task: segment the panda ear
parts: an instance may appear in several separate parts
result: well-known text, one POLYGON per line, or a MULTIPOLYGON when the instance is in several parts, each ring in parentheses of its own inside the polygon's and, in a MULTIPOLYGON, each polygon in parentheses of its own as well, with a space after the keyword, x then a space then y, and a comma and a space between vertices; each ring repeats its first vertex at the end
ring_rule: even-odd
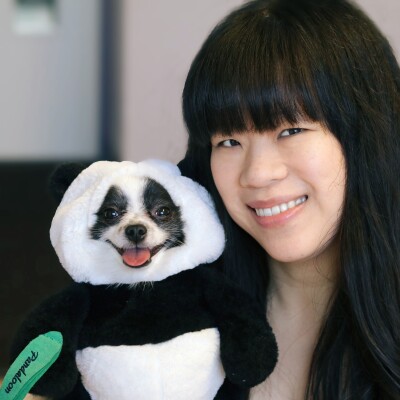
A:
POLYGON ((49 181, 49 187, 50 191, 57 203, 60 203, 66 191, 70 185, 80 173, 91 164, 75 163, 65 163, 67 164, 62 164, 55 169, 51 175, 49 181))

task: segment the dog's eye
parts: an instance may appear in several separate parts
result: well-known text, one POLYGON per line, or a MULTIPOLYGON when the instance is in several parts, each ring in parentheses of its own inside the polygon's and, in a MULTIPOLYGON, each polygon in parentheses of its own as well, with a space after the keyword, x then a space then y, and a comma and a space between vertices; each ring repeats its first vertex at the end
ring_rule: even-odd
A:
POLYGON ((117 218, 120 215, 118 211, 112 208, 108 208, 103 211, 103 215, 105 219, 110 220, 117 218))
POLYGON ((166 217, 170 215, 170 209, 167 207, 161 207, 155 211, 155 215, 158 217, 166 217))

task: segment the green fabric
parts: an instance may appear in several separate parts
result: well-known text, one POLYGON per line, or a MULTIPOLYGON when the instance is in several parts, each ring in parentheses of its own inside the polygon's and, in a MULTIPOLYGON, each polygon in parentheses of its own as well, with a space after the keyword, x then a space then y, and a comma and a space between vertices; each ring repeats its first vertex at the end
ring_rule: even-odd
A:
POLYGON ((3 384, 0 390, 0 400, 22 400, 27 394, 35 383, 39 380, 55 361, 58 357, 61 351, 63 341, 62 334, 56 331, 52 331, 44 334, 40 335, 30 342, 19 355, 9 369, 3 380, 3 384))

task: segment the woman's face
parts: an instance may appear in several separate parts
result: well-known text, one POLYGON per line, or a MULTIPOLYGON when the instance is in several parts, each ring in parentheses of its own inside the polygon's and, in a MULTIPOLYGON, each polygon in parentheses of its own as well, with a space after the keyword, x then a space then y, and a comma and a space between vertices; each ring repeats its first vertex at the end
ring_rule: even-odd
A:
POLYGON ((346 175, 345 162, 341 147, 334 135, 317 122, 304 121, 295 125, 283 124, 273 131, 236 133, 228 137, 217 134, 212 137, 211 169, 216 186, 229 213, 235 222, 252 236, 266 251, 274 259, 281 262, 306 261, 318 256, 329 247, 336 233, 341 215, 344 198, 346 175))

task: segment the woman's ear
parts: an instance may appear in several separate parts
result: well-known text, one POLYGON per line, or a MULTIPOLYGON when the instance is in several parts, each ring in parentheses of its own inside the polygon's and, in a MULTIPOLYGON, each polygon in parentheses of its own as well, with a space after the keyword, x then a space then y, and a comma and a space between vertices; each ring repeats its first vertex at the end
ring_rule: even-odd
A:
POLYGON ((89 166, 89 164, 77 163, 66 163, 62 164, 55 169, 51 175, 49 181, 49 188, 51 193, 58 204, 60 203, 66 191, 70 185, 83 170, 89 166))

